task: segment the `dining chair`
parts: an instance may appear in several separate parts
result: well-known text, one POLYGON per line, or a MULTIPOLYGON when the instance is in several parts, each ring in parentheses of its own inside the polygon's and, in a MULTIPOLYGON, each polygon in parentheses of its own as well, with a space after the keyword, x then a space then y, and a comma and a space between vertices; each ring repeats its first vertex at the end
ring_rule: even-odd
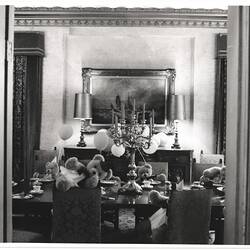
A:
POLYGON ((101 192, 99 187, 92 189, 71 188, 71 189, 65 192, 59 192, 54 186, 53 193, 53 206, 52 229, 52 242, 63 243, 61 242, 70 243, 99 243, 101 240, 101 192))
POLYGON ((166 243, 177 244, 208 244, 209 240, 210 217, 211 215, 211 204, 212 190, 192 190, 174 191, 171 196, 169 201, 168 208, 168 219, 167 230, 165 236, 166 243))
MULTIPOLYGON (((149 163, 152 167, 152 175, 157 175, 162 174, 162 173, 166 175, 167 179, 168 177, 168 162, 146 162, 149 163)), ((139 161, 138 164, 139 167, 144 165, 145 163, 143 161, 139 161)))
POLYGON ((57 155, 57 150, 34 150, 34 155, 33 153, 34 159, 34 164, 33 173, 37 172, 38 173, 42 175, 44 175, 46 171, 45 165, 47 164, 45 163, 52 161, 57 155))
POLYGON ((224 155, 222 154, 205 154, 202 149, 200 155, 200 163, 205 164, 219 164, 224 165, 224 155))

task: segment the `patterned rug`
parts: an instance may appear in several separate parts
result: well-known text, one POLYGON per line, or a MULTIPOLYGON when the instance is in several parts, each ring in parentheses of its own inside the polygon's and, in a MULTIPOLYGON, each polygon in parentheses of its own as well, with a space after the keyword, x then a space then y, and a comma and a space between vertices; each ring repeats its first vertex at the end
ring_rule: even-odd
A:
POLYGON ((114 228, 114 224, 110 222, 106 221, 104 221, 104 223, 102 227, 102 242, 105 243, 136 243, 137 239, 136 240, 135 227, 135 216, 134 214, 135 210, 133 209, 128 209, 124 208, 126 209, 120 209, 119 212, 119 230, 115 230, 114 228))
POLYGON ((135 210, 133 209, 120 209, 119 212, 119 228, 121 231, 125 231, 132 230, 135 228, 135 214, 134 216, 135 210))

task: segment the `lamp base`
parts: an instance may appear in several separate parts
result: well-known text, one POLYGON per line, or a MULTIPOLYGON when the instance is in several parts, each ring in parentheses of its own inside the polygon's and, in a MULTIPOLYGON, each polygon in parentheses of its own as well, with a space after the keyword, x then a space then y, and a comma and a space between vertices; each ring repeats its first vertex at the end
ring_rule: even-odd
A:
POLYGON ((86 147, 86 143, 83 141, 79 141, 77 145, 77 147, 86 147))
POLYGON ((125 185, 121 187, 118 191, 119 194, 130 195, 138 195, 142 194, 142 189, 140 185, 135 182, 135 180, 129 180, 125 185))
POLYGON ((179 144, 174 144, 170 147, 173 149, 180 149, 181 148, 179 144))

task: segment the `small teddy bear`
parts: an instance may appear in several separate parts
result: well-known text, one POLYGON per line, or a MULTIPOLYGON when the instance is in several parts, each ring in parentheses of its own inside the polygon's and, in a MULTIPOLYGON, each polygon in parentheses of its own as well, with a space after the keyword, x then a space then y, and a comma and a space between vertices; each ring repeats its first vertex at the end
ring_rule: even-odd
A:
POLYGON ((152 166, 148 163, 144 163, 146 164, 142 166, 137 168, 137 177, 136 182, 141 185, 141 183, 142 185, 144 180, 148 180, 152 175, 152 166))
POLYGON ((109 161, 105 161, 105 158, 100 154, 96 154, 90 162, 88 163, 87 168, 88 170, 92 169, 96 169, 98 174, 99 179, 102 180, 113 180, 119 182, 121 181, 119 177, 113 175, 113 172, 109 165, 111 165, 109 161))

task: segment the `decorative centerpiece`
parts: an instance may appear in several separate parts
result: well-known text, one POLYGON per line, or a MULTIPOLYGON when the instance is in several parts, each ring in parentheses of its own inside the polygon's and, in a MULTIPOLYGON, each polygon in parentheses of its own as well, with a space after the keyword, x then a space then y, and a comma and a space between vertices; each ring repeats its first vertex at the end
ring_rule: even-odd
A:
POLYGON ((128 181, 119 191, 119 193, 134 194, 141 194, 142 190, 141 185, 137 184, 135 180, 137 176, 135 169, 136 169, 135 158, 136 151, 140 151, 142 149, 147 153, 153 153, 158 149, 158 145, 153 139, 152 141, 154 122, 154 111, 146 111, 149 118, 149 125, 146 124, 145 113, 146 115, 145 104, 143 104, 142 110, 136 112, 135 103, 135 99, 133 102, 133 107, 132 111, 129 109, 126 115, 124 103, 121 103, 121 111, 115 113, 112 109, 112 119, 113 123, 109 131, 110 136, 114 143, 111 149, 112 154, 118 157, 122 156, 127 149, 130 158, 129 171, 127 175, 128 177, 128 181))

